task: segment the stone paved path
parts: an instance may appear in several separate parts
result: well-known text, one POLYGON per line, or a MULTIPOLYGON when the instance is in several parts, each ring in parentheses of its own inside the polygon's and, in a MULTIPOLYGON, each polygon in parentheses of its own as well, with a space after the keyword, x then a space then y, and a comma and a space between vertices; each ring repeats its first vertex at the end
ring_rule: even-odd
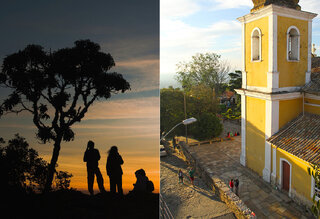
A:
POLYGON ((165 157, 161 157, 161 163, 160 167, 161 173, 161 187, 160 191, 175 219, 186 218, 205 218, 228 219, 233 219, 235 218, 229 207, 216 196, 210 190, 201 179, 196 176, 195 179, 195 187, 192 186, 187 176, 188 168, 186 162, 179 158, 176 153, 165 157), (181 169, 185 175, 184 180, 184 184, 178 184, 178 170, 181 169))
POLYGON ((276 190, 269 184, 265 182, 255 173, 241 165, 239 160, 241 145, 241 136, 235 137, 233 141, 227 141, 216 143, 189 147, 190 152, 196 159, 202 167, 204 167, 211 176, 218 175, 222 181, 224 181, 228 186, 228 181, 232 178, 238 178, 240 182, 239 191, 239 196, 251 210, 255 212, 258 218, 288 218, 292 219, 299 218, 314 218, 311 214, 305 211, 303 207, 299 206, 295 203, 286 195, 276 190))

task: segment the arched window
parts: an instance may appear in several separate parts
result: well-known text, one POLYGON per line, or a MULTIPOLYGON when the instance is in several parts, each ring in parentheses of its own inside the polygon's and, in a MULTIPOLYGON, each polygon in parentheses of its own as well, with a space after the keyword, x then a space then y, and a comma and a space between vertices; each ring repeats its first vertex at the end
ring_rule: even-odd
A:
POLYGON ((261 61, 261 32, 259 28, 254 28, 251 35, 251 60, 254 61, 261 61))
POLYGON ((290 61, 299 61, 300 56, 300 33, 297 27, 293 26, 290 26, 287 32, 287 60, 290 61))

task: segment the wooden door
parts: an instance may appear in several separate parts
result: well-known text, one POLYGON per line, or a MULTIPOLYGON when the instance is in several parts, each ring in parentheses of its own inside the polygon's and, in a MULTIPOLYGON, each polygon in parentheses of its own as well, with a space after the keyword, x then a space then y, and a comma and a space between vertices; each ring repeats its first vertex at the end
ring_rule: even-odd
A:
POLYGON ((289 192, 290 175, 290 166, 286 161, 282 161, 282 189, 288 192, 289 192))

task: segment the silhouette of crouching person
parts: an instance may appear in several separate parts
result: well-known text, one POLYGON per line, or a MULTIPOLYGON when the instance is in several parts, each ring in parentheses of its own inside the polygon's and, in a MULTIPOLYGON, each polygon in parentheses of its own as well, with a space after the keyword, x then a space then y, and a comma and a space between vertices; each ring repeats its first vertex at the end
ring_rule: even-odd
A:
POLYGON ((110 182, 110 192, 114 194, 116 193, 116 186, 118 190, 118 194, 123 195, 122 182, 122 176, 123 172, 121 166, 124 162, 121 156, 118 152, 118 148, 116 146, 112 146, 108 152, 109 153, 106 166, 107 174, 109 176, 110 182))
POLYGON ((133 188, 132 192, 137 193, 150 193, 154 190, 154 186, 151 180, 150 182, 145 172, 144 169, 140 169, 135 172, 135 177, 136 175, 137 180, 135 184, 133 184, 134 186, 134 190, 133 188))
POLYGON ((84 154, 83 162, 87 162, 87 176, 88 190, 91 195, 95 194, 94 193, 93 191, 94 177, 96 174, 98 186, 101 193, 105 192, 104 183, 102 175, 98 166, 98 162, 100 159, 100 154, 98 150, 94 148, 94 142, 92 141, 88 141, 87 148, 84 154))

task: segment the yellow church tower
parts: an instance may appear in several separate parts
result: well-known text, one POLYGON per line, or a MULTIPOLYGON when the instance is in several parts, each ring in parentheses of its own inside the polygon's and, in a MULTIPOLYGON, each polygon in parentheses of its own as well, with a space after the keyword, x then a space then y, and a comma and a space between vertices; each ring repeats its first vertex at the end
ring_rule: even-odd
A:
POLYGON ((242 51, 243 57, 242 80, 242 89, 236 90, 241 96, 242 118, 241 122, 242 139, 240 163, 258 173, 265 181, 277 184, 282 184, 279 181, 280 164, 277 158, 277 148, 272 146, 267 140, 280 129, 304 111, 303 96, 300 91, 303 86, 310 82, 311 68, 312 26, 312 19, 318 15, 313 13, 302 11, 298 4, 299 0, 253 0, 254 6, 250 13, 237 19, 242 23, 242 51))

